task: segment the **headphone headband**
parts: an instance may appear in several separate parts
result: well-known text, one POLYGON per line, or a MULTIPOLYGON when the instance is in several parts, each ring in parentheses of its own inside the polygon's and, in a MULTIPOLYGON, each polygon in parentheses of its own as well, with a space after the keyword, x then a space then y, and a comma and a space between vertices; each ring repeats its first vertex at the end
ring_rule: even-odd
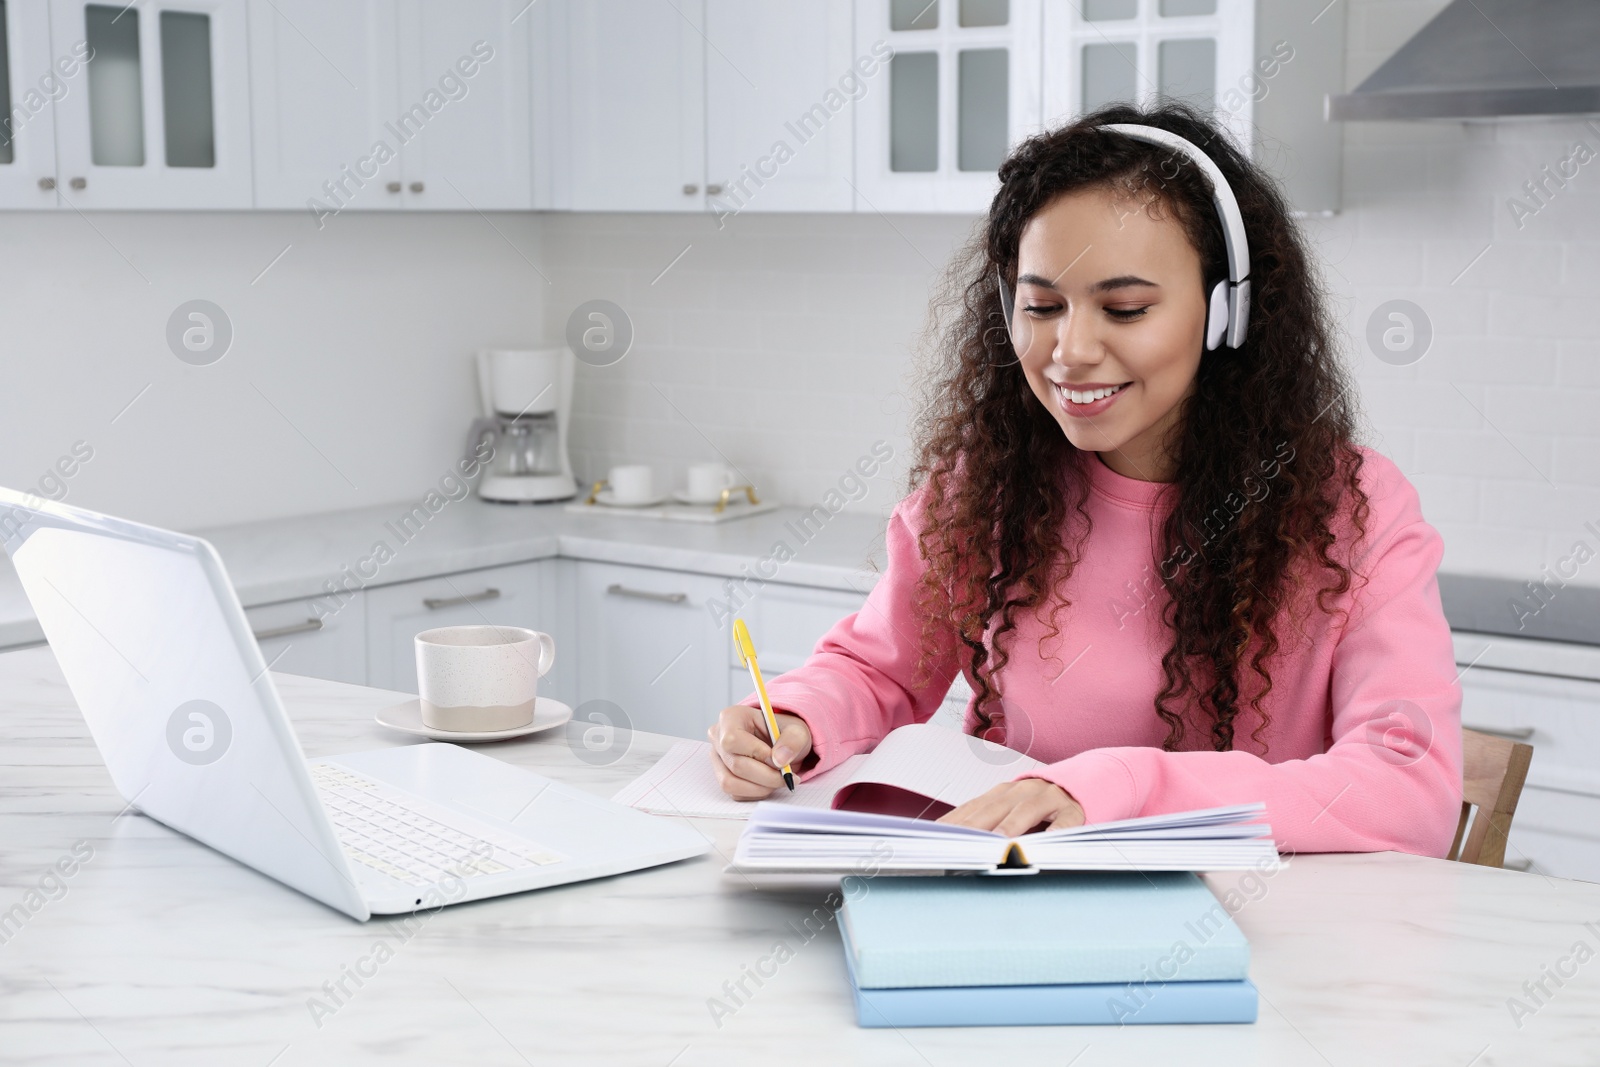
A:
MULTIPOLYGON (((1250 243, 1245 238, 1245 215, 1238 208, 1238 199, 1218 165, 1192 142, 1171 131, 1131 122, 1112 122, 1098 127, 1140 141, 1172 149, 1200 169, 1211 182, 1211 200, 1222 223, 1222 240, 1227 246, 1227 267, 1226 320, 1217 314, 1215 322, 1226 323, 1227 348, 1236 349, 1245 342, 1245 327, 1250 321, 1250 243)), ((1218 304, 1222 294, 1212 293, 1213 315, 1222 310, 1218 304)), ((1210 350, 1223 340, 1220 335, 1218 341, 1205 344, 1210 350)))
POLYGON ((1133 139, 1170 148, 1185 156, 1206 174, 1212 186, 1214 205, 1222 222, 1228 260, 1229 280, 1237 284, 1247 279, 1250 272, 1250 257, 1242 215, 1231 187, 1213 160, 1186 138, 1166 130, 1141 124, 1117 123, 1104 125, 1097 128, 1121 133, 1133 139))

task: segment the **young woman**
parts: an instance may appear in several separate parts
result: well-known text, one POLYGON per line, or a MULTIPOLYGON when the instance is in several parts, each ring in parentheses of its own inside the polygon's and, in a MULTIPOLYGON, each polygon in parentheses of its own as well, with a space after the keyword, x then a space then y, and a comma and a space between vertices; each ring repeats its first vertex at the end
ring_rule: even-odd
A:
POLYGON ((945 369, 921 426, 911 494, 895 508, 887 529, 888 568, 861 610, 826 633, 806 664, 768 683, 781 728, 776 752, 770 748, 754 701, 724 710, 710 732, 715 768, 728 795, 755 800, 779 788, 785 761, 806 777, 872 747, 893 728, 932 717, 958 670, 974 689, 964 729, 1042 760, 1046 765, 952 810, 943 819, 1007 833, 1262 800, 1280 848, 1302 852, 1396 850, 1442 857, 1452 841, 1461 802, 1460 687, 1435 579, 1443 543, 1421 515, 1416 492, 1391 461, 1355 443, 1355 403, 1339 363, 1328 312, 1303 243, 1274 184, 1199 113, 1171 103, 1150 110, 1115 105, 1021 144, 1005 163, 983 235, 974 245, 945 369), (1101 128, 1110 122, 1149 125, 1184 137, 1216 164, 1235 195, 1248 243, 1253 303, 1239 347, 1206 348, 1209 294, 1229 272, 1223 222, 1202 167, 1180 152, 1101 128), (1014 298, 1012 327, 1005 327, 1001 292, 1014 298))

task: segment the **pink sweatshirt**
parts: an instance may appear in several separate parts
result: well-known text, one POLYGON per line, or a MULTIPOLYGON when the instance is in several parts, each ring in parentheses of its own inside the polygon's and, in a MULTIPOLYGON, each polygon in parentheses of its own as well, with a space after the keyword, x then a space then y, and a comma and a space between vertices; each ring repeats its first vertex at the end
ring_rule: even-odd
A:
MULTIPOLYGON (((1241 701, 1232 752, 1211 751, 1208 725, 1188 716, 1180 752, 1161 750, 1168 729, 1153 711, 1170 636, 1159 623, 1166 593, 1153 571, 1159 523, 1171 506, 1171 485, 1124 478, 1089 456, 1091 534, 1065 592, 1072 606, 1060 612, 1061 639, 1040 649, 1046 627, 1035 617, 1020 615, 1001 682, 1004 718, 988 736, 1047 764, 1021 777, 1044 777, 1070 793, 1094 822, 1262 800, 1280 850, 1285 852, 1400 851, 1443 857, 1452 842, 1461 805, 1460 685, 1435 579, 1443 542, 1422 517, 1416 491, 1389 459, 1366 449, 1361 482, 1370 499, 1366 538, 1352 547, 1353 528, 1341 514, 1335 558, 1358 560, 1368 582, 1332 602, 1352 614, 1312 612, 1302 635, 1279 624, 1280 653, 1269 663, 1274 687, 1262 703, 1270 718, 1258 744, 1249 737, 1260 721, 1241 701)), ((921 625, 912 600, 924 563, 917 549, 921 493, 898 504, 887 527, 888 568, 860 611, 832 626, 805 664, 767 683, 774 706, 803 718, 811 729, 817 761, 801 777, 809 777, 877 744, 890 730, 933 717, 957 672, 969 670, 964 649, 933 660, 929 684, 914 689, 921 625)), ((965 728, 971 733, 977 720, 969 705, 965 728)))

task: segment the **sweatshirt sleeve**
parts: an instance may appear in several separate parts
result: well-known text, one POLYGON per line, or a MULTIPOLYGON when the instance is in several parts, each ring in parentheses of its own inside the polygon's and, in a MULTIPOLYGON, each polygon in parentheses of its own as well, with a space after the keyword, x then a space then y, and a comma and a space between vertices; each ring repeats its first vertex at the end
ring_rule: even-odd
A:
MULTIPOLYGON (((913 606, 924 565, 917 542, 917 515, 922 494, 916 492, 896 506, 886 529, 887 567, 860 610, 832 626, 803 665, 765 682, 774 709, 801 717, 812 731, 814 760, 801 768, 802 779, 832 767, 854 754, 871 750, 888 733, 899 726, 928 720, 937 711, 958 669, 953 632, 944 632, 920 677, 918 668, 923 639, 923 615, 913 606)), ((739 703, 760 707, 754 693, 739 703)))
MULTIPOLYGON (((1396 851, 1443 857, 1454 838, 1462 801, 1461 696, 1449 627, 1443 612, 1435 574, 1443 552, 1442 538, 1421 517, 1414 489, 1394 470, 1400 507, 1389 509, 1389 521, 1374 523, 1369 581, 1355 589, 1352 613, 1333 650, 1329 683, 1329 746, 1323 754, 1275 763, 1246 752, 1169 751, 1141 746, 1094 749, 1018 777, 1041 777, 1062 787, 1082 805, 1088 823, 1263 800, 1278 848, 1287 852, 1396 851)), ((1372 519, 1383 519, 1374 505, 1372 519)))

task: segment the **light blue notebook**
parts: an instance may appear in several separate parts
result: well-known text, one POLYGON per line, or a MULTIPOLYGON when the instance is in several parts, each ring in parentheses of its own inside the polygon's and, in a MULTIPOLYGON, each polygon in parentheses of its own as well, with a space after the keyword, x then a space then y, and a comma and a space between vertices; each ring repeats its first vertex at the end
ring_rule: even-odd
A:
POLYGON ((1244 980, 1248 974, 1249 944, 1226 910, 1199 878, 1191 872, 1049 872, 1021 877, 882 877, 864 881, 865 894, 845 901, 840 914, 852 970, 863 990, 942 987, 1043 986, 1086 983, 1183 982, 1244 980))
POLYGON ((1199 1024, 1204 1023, 1254 1023, 1258 1012, 1257 990, 1249 980, 1179 982, 1145 985, 1132 983, 881 989, 859 989, 851 977, 859 1024, 862 1028, 952 1026, 1199 1024))

